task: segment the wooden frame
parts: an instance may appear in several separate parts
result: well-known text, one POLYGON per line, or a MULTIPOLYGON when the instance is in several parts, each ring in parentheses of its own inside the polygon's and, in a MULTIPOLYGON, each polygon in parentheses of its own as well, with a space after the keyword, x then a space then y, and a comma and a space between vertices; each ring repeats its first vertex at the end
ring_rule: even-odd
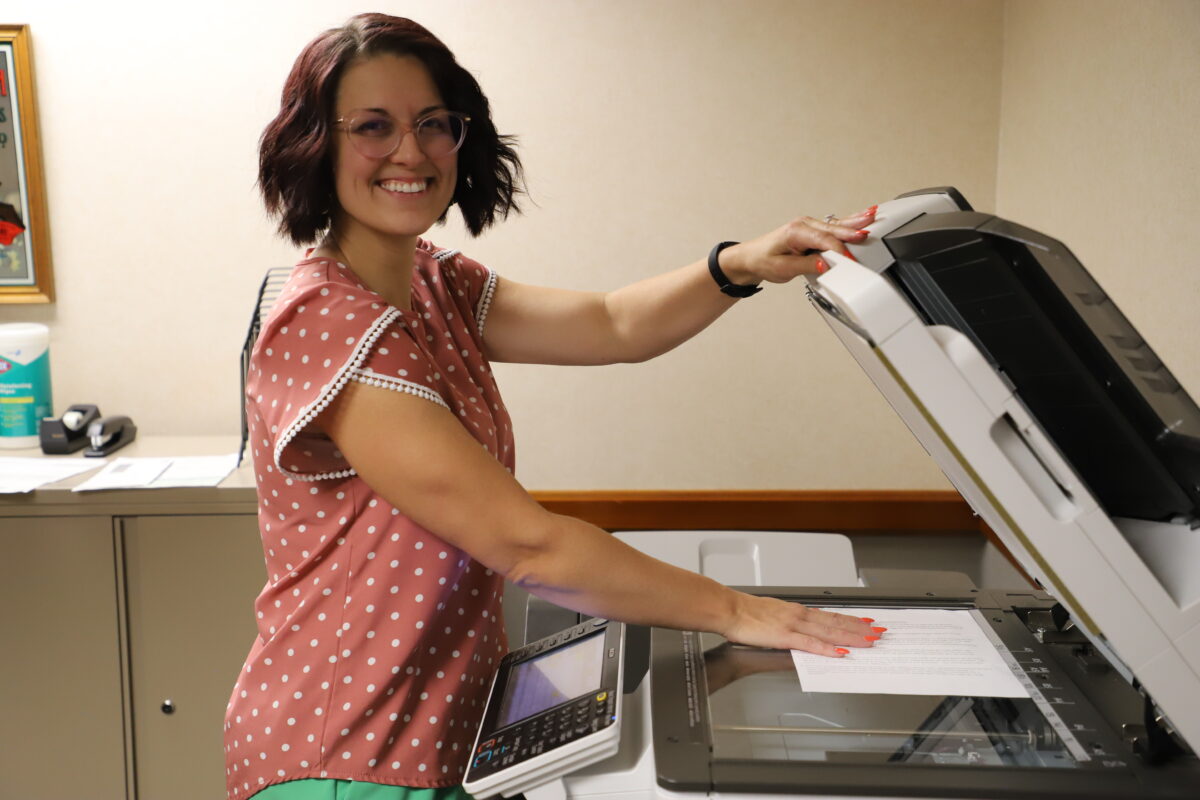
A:
POLYGON ((37 118, 36 99, 27 25, 0 25, 0 303, 50 303, 54 298, 50 244, 37 118))

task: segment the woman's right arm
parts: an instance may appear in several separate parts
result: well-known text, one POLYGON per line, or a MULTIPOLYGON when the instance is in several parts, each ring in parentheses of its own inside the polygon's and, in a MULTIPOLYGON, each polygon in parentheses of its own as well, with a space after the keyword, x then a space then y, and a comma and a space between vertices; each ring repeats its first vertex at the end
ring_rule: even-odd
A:
POLYGON ((497 460, 472 438, 447 409, 411 394, 350 382, 317 421, 359 474, 381 496, 415 522, 538 597, 584 613, 640 624, 716 632, 735 642, 772 648, 804 650, 831 656, 841 655, 836 648, 871 646, 869 624, 857 618, 738 592, 700 575, 650 558, 591 524, 544 510, 497 460))

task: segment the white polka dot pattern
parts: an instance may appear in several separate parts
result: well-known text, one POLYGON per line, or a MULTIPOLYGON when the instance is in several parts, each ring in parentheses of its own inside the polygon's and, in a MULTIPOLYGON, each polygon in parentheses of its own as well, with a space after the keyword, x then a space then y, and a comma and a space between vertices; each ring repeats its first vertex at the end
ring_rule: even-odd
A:
POLYGON ((224 724, 228 797, 241 800, 272 784, 307 777, 342 778, 421 788, 459 784, 493 670, 507 648, 500 609, 503 579, 412 521, 373 492, 329 440, 310 426, 348 381, 415 395, 443 406, 510 471, 514 468, 511 423, 482 350, 483 323, 495 284, 494 274, 477 263, 422 241, 418 246, 410 309, 396 309, 362 286, 349 267, 324 258, 308 259, 297 265, 261 333, 251 361, 246 397, 268 582, 254 605, 259 633, 231 695, 224 724))

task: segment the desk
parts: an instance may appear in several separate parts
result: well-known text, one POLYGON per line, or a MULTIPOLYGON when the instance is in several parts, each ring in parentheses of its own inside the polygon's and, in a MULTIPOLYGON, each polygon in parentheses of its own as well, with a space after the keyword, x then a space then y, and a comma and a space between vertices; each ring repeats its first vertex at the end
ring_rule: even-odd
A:
MULTIPOLYGON (((0 609, 0 631, 7 657, 0 689, 0 797, 77 798, 104 800, 223 797, 222 719, 229 692, 255 633, 252 605, 265 580, 252 472, 245 463, 218 487, 73 493, 69 490, 87 477, 79 476, 25 495, 0 495, 0 609)), ((145 437, 120 450, 115 456, 217 455, 238 449, 234 437, 145 437)), ((4 456, 41 456, 37 449, 3 451, 4 456)))

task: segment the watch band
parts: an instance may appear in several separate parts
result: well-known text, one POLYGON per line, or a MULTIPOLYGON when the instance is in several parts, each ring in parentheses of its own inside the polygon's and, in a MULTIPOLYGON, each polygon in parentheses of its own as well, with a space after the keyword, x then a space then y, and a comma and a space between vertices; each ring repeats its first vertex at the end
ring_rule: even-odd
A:
POLYGON ((718 256, 723 249, 739 243, 726 241, 719 243, 713 248, 708 257, 708 268, 710 273, 722 292, 729 296, 737 298, 745 298, 762 290, 760 285, 744 285, 732 283, 727 276, 721 269, 718 262, 718 256))

